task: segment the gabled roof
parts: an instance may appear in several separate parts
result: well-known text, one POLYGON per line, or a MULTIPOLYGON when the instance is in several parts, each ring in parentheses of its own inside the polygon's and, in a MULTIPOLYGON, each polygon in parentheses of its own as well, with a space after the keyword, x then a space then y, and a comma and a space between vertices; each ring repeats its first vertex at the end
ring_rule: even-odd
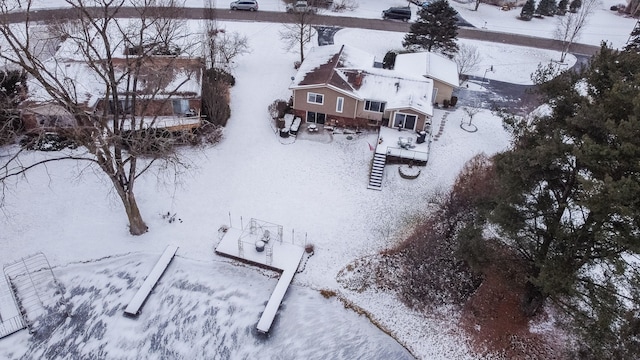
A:
POLYGON ((346 92, 351 92, 355 90, 349 82, 338 70, 344 68, 350 68, 365 69, 373 66, 374 56, 352 47, 345 45, 329 45, 313 48, 302 63, 295 77, 291 88, 296 88, 323 85, 330 86, 346 92))
POLYGON ((424 76, 444 83, 454 87, 454 88, 459 86, 458 68, 456 63, 442 55, 430 52, 418 52, 414 53, 410 53, 398 54, 396 57, 394 70, 409 74, 419 74, 424 76))
POLYGON ((308 54, 297 73, 290 88, 295 89, 326 87, 360 100, 368 100, 383 101, 387 103, 387 109, 401 109, 410 108, 418 112, 431 115, 433 111, 431 97, 433 89, 433 81, 418 74, 407 74, 394 70, 382 69, 373 67, 375 57, 361 50, 345 45, 329 45, 315 48, 308 54))

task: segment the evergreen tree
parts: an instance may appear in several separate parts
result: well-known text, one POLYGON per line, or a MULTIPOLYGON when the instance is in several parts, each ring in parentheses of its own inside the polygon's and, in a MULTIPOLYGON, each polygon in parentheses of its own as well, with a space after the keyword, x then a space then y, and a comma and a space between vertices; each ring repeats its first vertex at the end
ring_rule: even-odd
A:
POLYGON ((528 21, 532 19, 535 11, 535 0, 527 0, 523 7, 522 8, 520 15, 520 19, 528 21))
POLYGON ((408 49, 423 49, 429 51, 438 51, 450 57, 458 51, 458 46, 455 41, 458 33, 457 18, 457 12, 450 6, 446 0, 438 0, 429 4, 418 12, 419 19, 411 25, 410 32, 404 37, 403 46, 408 49))
POLYGON ((631 52, 640 53, 640 21, 636 23, 636 24, 630 35, 629 41, 627 43, 624 48, 624 51, 631 52))
POLYGON ((523 303, 531 315, 548 299, 571 315, 577 330, 586 340, 581 358, 638 358, 640 346, 636 314, 640 311, 640 271, 632 259, 640 254, 640 142, 640 104, 637 90, 640 86, 640 54, 633 52, 619 52, 603 46, 587 68, 577 72, 567 71, 552 80, 543 72, 539 72, 538 94, 549 109, 547 114, 526 119, 506 116, 505 123, 512 131, 514 141, 512 150, 496 155, 494 159, 498 192, 488 216, 492 229, 496 229, 502 242, 522 256, 527 274, 527 292, 523 303), (635 332, 635 336, 624 338, 627 331, 635 332))
POLYGON ((543 16, 552 16, 556 13, 557 7, 556 1, 554 0, 540 0, 536 9, 536 14, 543 16))
POLYGON ((558 4, 556 12, 557 15, 565 15, 568 9, 569 1, 570 0, 560 0, 560 2, 558 4))
POLYGON ((12 141, 15 137, 21 126, 19 115, 17 108, 26 92, 26 73, 17 70, 11 71, 2 71, 0 81, 0 146, 12 141))
POLYGON ((581 6, 582 8, 582 0, 572 0, 569 5, 569 11, 573 13, 576 13, 581 6))

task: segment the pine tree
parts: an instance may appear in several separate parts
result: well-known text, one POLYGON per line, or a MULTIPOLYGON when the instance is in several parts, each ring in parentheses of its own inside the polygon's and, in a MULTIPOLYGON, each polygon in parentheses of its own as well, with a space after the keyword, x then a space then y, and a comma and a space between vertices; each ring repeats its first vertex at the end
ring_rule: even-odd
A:
POLYGON ((536 9, 536 14, 543 16, 553 16, 555 13, 557 9, 557 5, 555 0, 540 0, 536 9))
POLYGON ((532 19, 535 11, 535 0, 527 0, 523 7, 522 8, 520 15, 520 19, 528 21, 532 19))
POLYGON ((450 6, 446 0, 438 0, 422 8, 418 13, 419 19, 411 25, 410 32, 404 37, 403 46, 408 49, 423 49, 429 51, 438 51, 450 57, 458 51, 458 46, 455 41, 458 33, 457 18, 457 12, 450 6))
POLYGON ((565 15, 567 11, 569 3, 569 0, 560 0, 560 3, 559 1, 558 6, 556 12, 557 15, 565 15))
POLYGON ((627 43, 624 48, 624 51, 631 52, 640 53, 640 21, 638 21, 635 26, 630 35, 630 37, 627 43))
POLYGON ((576 13, 581 6, 582 8, 582 0, 572 0, 570 3, 569 7, 569 11, 573 13, 576 13))
POLYGON ((640 272, 631 259, 640 254, 640 164, 640 105, 636 91, 640 86, 640 54, 633 52, 619 52, 603 46, 586 69, 565 72, 553 79, 539 76, 538 94, 549 109, 547 114, 526 119, 511 117, 504 118, 514 137, 514 148, 496 156, 494 160, 498 193, 488 217, 491 228, 498 229, 500 239, 522 257, 528 276, 528 291, 523 302, 532 314, 549 298, 571 316, 576 330, 585 340, 583 358, 638 358, 639 338, 624 338, 625 331, 638 325, 634 315, 640 308, 640 272))

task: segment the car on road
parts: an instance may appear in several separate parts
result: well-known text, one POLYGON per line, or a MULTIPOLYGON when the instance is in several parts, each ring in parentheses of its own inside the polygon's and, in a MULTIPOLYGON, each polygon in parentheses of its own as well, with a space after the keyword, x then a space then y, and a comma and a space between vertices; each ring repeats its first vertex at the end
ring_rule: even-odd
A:
POLYGON ((242 10, 257 11, 259 7, 258 2, 255 0, 237 0, 239 1, 234 1, 230 3, 230 9, 233 10, 242 10))
POLYGON ((407 7, 392 7, 382 12, 382 18, 386 20, 387 19, 401 20, 406 22, 411 19, 411 11, 410 7, 406 6, 407 7))
POLYGON ((286 7, 286 11, 289 13, 294 13, 292 12, 301 13, 301 12, 316 13, 317 11, 318 10, 314 7, 309 5, 307 1, 297 1, 293 4, 288 4, 286 7))

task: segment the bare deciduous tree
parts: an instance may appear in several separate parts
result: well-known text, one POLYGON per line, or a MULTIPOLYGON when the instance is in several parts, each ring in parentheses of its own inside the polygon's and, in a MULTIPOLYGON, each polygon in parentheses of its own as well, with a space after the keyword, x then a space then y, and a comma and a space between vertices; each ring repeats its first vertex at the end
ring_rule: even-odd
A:
POLYGON ((337 1, 333 1, 332 8, 333 11, 338 12, 353 11, 357 9, 359 5, 357 1, 358 0, 335 0, 337 1))
POLYGON ((248 44, 248 38, 236 32, 230 32, 223 28, 218 28, 208 33, 209 37, 210 47, 212 50, 212 67, 220 67, 225 69, 229 69, 233 67, 233 61, 236 57, 252 52, 248 44))
POLYGON ((475 115, 481 111, 481 110, 477 105, 473 107, 467 106, 463 107, 464 112, 469 116, 469 121, 468 125, 471 126, 472 124, 472 120, 475 115))
POLYGON ((287 50, 294 50, 297 46, 300 56, 300 63, 304 62, 305 46, 311 42, 316 32, 315 28, 313 26, 316 16, 316 12, 304 11, 300 11, 298 12, 294 12, 288 15, 290 18, 290 22, 281 25, 285 28, 280 31, 280 37, 285 43, 284 48, 287 50))
POLYGON ((584 0, 581 7, 575 12, 570 12, 563 16, 558 17, 554 38, 562 43, 560 62, 564 62, 572 44, 579 39, 580 35, 590 16, 600 3, 600 0, 584 0))
MULTIPOLYGON (((145 173, 152 169, 179 171, 184 162, 171 148, 176 139, 160 123, 159 113, 168 111, 173 115, 176 104, 173 99, 180 96, 179 104, 192 93, 183 86, 193 81, 199 82, 202 75, 200 60, 192 56, 191 37, 183 20, 177 20, 182 3, 178 0, 133 0, 129 3, 119 0, 65 0, 67 6, 79 15, 77 20, 65 22, 51 22, 45 27, 28 21, 18 24, 0 23, 1 61, 26 71, 32 100, 45 101, 64 109, 76 126, 56 130, 80 146, 77 150, 63 151, 47 158, 29 163, 21 156, 23 149, 10 153, 0 164, 0 181, 4 187, 7 179, 23 175, 32 168, 60 160, 86 161, 91 164, 110 180, 127 213, 130 234, 139 235, 148 230, 139 210, 134 192, 136 181, 145 173), (129 20, 116 18, 127 4, 138 14, 129 20), (164 18, 164 13, 172 13, 171 18, 164 18)), ((7 0, 0 5, 0 14, 6 20, 20 2, 22 11, 31 11, 31 0, 7 0)))
MULTIPOLYGON (((223 27, 218 26, 216 19, 212 18, 205 23, 205 43, 204 50, 208 68, 220 68, 226 70, 233 68, 233 60, 239 56, 250 53, 251 49, 249 46, 248 38, 237 32, 227 30, 223 27)), ((212 11, 216 8, 213 0, 207 0, 207 5, 212 11)))
POLYGON ((479 51, 477 47, 472 45, 466 44, 459 44, 459 48, 458 52, 454 56, 454 60, 458 67, 458 74, 460 75, 467 74, 476 70, 481 61, 481 56, 479 51))

